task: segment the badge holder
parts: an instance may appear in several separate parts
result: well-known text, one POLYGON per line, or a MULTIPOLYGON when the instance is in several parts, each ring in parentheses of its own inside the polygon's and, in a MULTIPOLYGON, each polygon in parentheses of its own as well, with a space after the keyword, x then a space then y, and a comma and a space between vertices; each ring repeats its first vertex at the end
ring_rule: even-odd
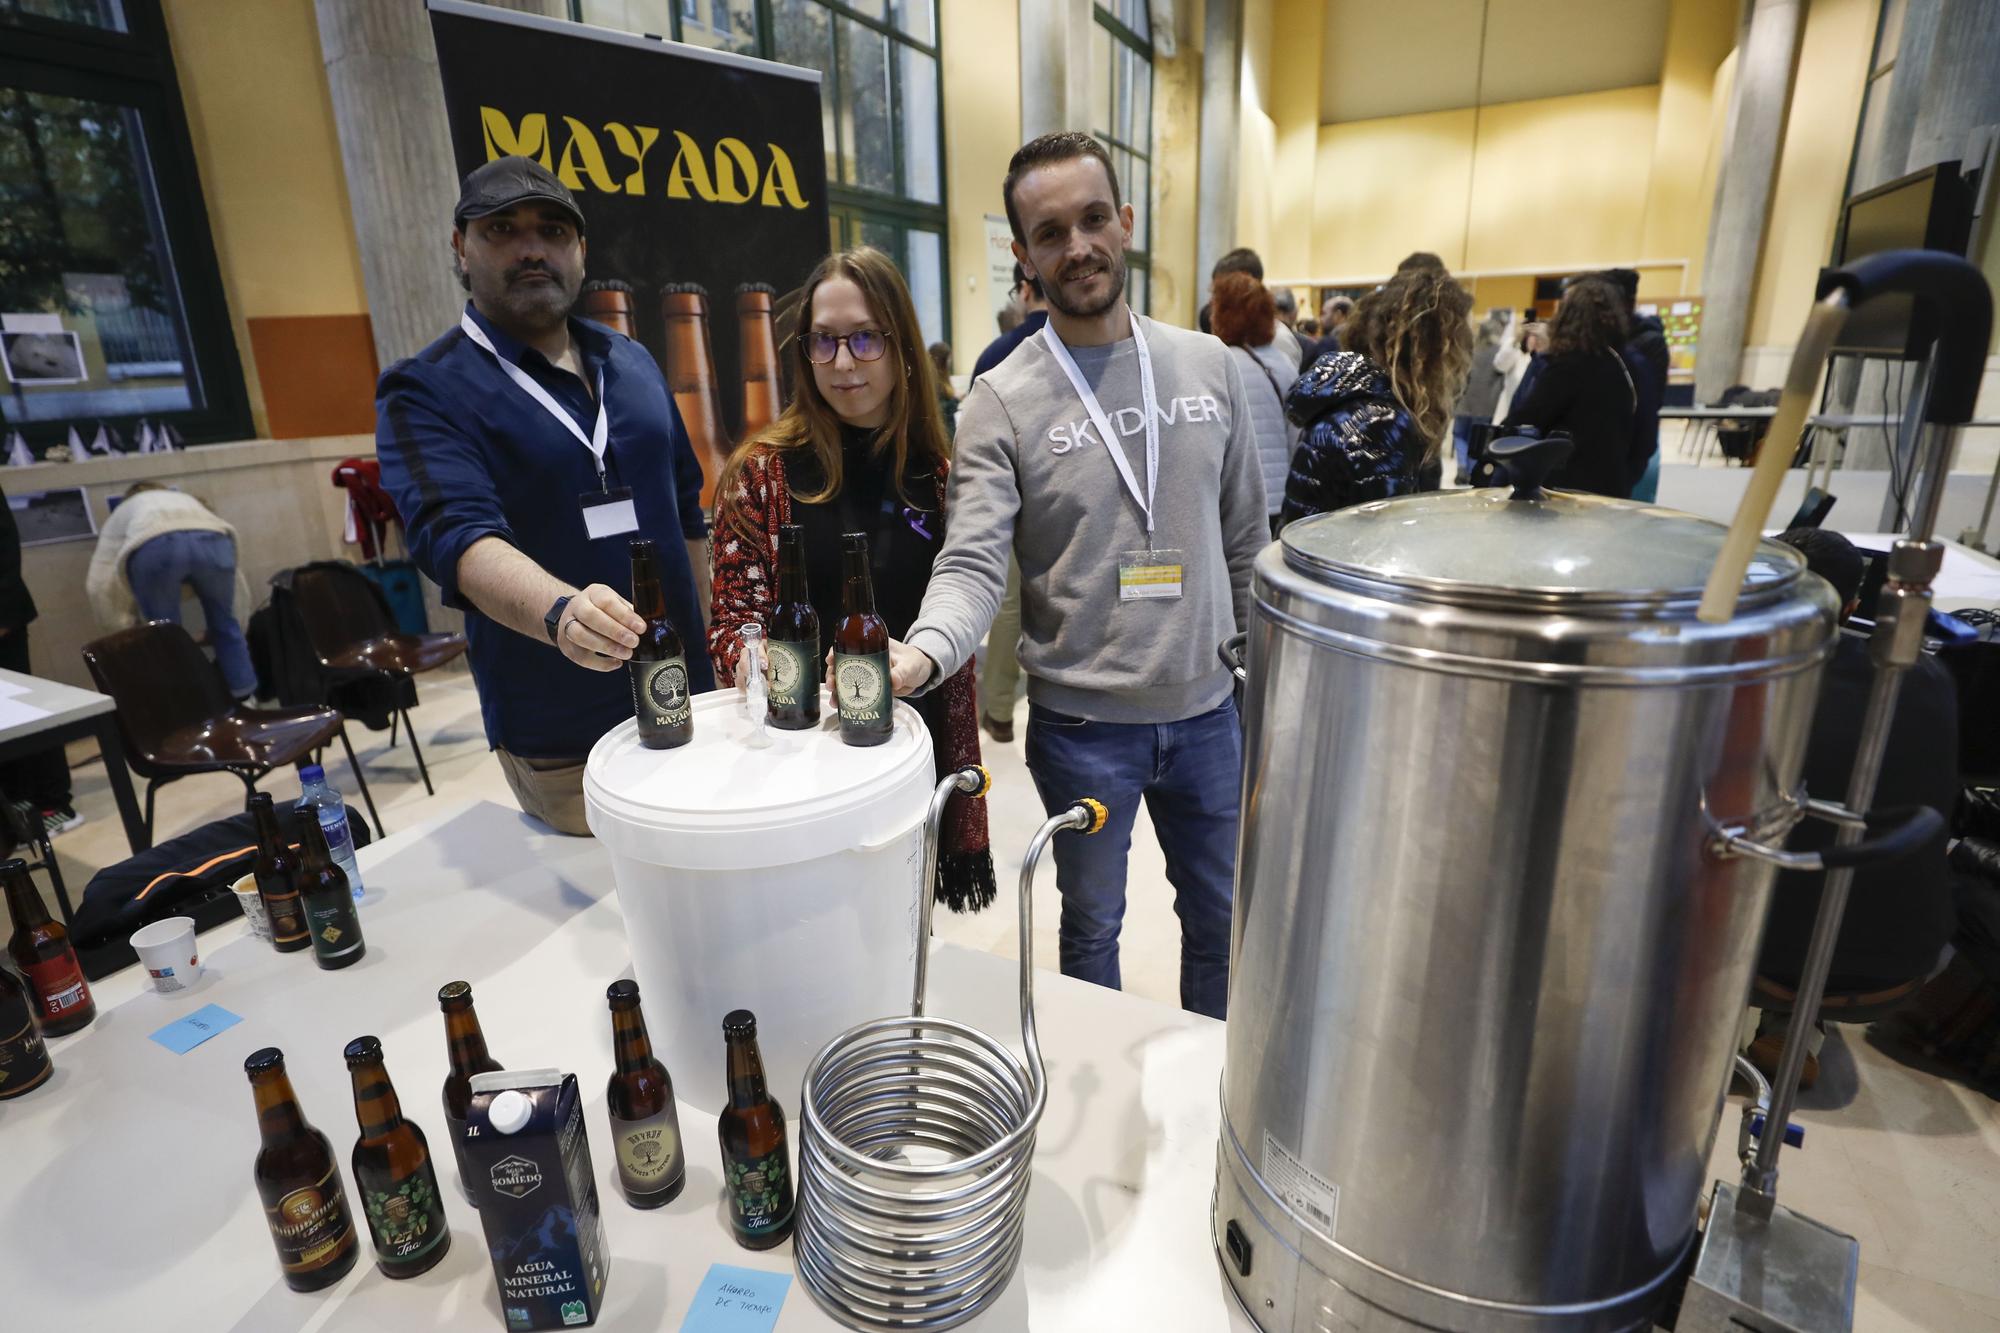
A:
POLYGON ((1173 548, 1160 548, 1124 552, 1118 559, 1119 601, 1124 602, 1147 600, 1178 600, 1183 596, 1184 551, 1173 548))

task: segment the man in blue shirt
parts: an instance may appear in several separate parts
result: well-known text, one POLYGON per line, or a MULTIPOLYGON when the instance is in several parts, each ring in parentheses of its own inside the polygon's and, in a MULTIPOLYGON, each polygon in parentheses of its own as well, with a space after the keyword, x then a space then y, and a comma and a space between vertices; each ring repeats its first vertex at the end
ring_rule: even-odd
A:
MULTIPOLYGON (((707 567, 700 470, 662 374, 642 346, 602 326, 569 316, 585 273, 584 220, 569 189, 530 158, 506 157, 487 163, 466 177, 450 238, 461 282, 471 294, 459 327, 385 372, 378 386, 377 448, 384 483, 404 517, 412 558, 442 588, 445 603, 463 609, 486 734, 523 809, 563 833, 587 835, 581 787, 583 762, 598 737, 634 712, 625 664, 645 624, 627 600, 631 538, 652 538, 658 547, 669 616, 689 645, 703 642, 707 567)), ((693 693, 714 688, 709 659, 697 649, 686 661, 693 693)))
POLYGON ((1002 362, 1020 344, 1040 331, 1049 317, 1039 278, 1026 273, 1018 262, 1013 269, 1014 285, 1012 294, 1024 311, 1024 319, 1011 330, 1001 334, 982 351, 975 364, 972 378, 976 380, 1002 362))

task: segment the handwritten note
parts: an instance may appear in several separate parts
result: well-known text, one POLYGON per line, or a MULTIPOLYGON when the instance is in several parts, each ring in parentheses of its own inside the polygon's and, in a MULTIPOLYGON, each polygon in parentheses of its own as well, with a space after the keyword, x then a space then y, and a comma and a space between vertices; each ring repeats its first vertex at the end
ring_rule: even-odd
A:
POLYGON ((764 1271, 719 1264, 710 1267, 680 1327, 682 1333, 767 1333, 775 1324, 792 1280, 790 1273, 764 1271))
POLYGON ((242 1021, 241 1017, 214 1004, 210 1004, 150 1034, 151 1039, 177 1054, 183 1054, 242 1021))

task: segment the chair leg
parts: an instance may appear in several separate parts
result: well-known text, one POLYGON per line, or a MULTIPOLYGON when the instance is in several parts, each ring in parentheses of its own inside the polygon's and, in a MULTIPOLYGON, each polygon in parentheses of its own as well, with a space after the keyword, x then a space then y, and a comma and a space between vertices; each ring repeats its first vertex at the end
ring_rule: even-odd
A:
POLYGON ((51 841, 44 829, 34 841, 40 857, 40 869, 46 870, 66 927, 73 927, 73 911, 51 841))
POLYGON ((160 782, 156 779, 149 779, 147 784, 144 823, 148 845, 152 845, 154 830, 155 798, 160 782))
POLYGON ((392 711, 391 733, 388 742, 388 748, 393 748, 397 745, 398 729, 401 713, 392 711))
POLYGON ((427 767, 417 740, 413 720, 408 718, 407 710, 404 710, 405 732, 410 742, 428 795, 435 795, 434 787, 428 774, 427 767))
POLYGON ((367 808, 376 836, 386 836, 386 832, 375 806, 360 764, 352 748, 343 720, 339 729, 339 737, 367 808))

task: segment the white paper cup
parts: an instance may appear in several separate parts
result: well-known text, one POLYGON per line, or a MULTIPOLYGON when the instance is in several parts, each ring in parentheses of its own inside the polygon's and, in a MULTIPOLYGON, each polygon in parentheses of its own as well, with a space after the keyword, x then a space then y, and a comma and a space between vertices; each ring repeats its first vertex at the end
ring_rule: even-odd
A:
POLYGON ((156 991, 163 994, 179 991, 193 985, 203 973, 196 946, 196 926, 192 917, 178 916, 151 923, 133 934, 129 941, 149 975, 156 991))
POLYGON ((236 896, 243 916, 256 937, 268 942, 273 938, 268 913, 258 890, 253 874, 244 876, 232 884, 232 889, 236 896))

